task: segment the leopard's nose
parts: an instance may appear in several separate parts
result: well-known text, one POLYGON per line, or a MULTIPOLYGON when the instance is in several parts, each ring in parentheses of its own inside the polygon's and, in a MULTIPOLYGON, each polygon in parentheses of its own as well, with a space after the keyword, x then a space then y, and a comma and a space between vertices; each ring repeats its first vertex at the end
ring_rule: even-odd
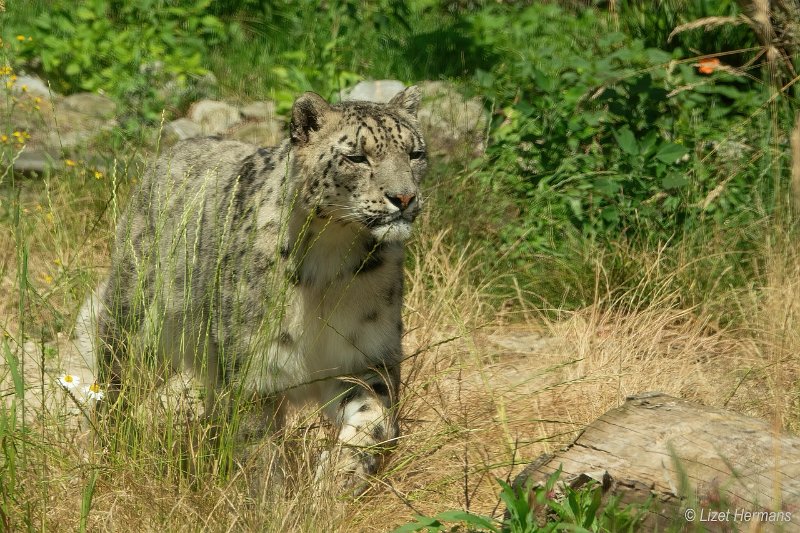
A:
POLYGON ((394 195, 386 193, 386 197, 390 203, 395 206, 402 211, 406 209, 411 203, 415 198, 415 194, 398 194, 394 195))

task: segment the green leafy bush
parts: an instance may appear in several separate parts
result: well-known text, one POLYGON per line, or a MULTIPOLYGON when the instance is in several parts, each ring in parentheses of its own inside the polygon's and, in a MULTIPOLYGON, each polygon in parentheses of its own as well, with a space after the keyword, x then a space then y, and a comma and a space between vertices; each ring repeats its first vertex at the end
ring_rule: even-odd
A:
POLYGON ((528 261, 532 252, 558 253, 570 235, 580 238, 611 240, 619 238, 654 243, 670 241, 710 219, 721 224, 743 225, 763 215, 763 194, 775 192, 761 178, 759 146, 772 118, 789 125, 792 104, 787 99, 772 117, 763 112, 771 96, 769 88, 738 71, 720 69, 709 74, 699 72, 696 61, 677 48, 671 52, 645 46, 642 41, 610 29, 609 19, 592 10, 569 14, 556 6, 532 6, 512 15, 509 11, 484 9, 470 19, 478 41, 509 53, 489 71, 476 71, 475 79, 482 92, 493 99, 497 108, 486 165, 479 177, 501 197, 511 198, 520 216, 512 221, 497 221, 510 255, 528 261))
POLYGON ((152 121, 157 120, 164 106, 179 104, 176 100, 192 79, 208 73, 204 63, 209 47, 219 43, 225 34, 225 27, 218 18, 207 12, 212 0, 198 0, 178 3, 161 0, 88 0, 76 6, 74 2, 58 0, 31 21, 32 45, 24 48, 27 60, 40 68, 56 90, 68 93, 78 91, 103 91, 123 102, 134 116, 152 121))

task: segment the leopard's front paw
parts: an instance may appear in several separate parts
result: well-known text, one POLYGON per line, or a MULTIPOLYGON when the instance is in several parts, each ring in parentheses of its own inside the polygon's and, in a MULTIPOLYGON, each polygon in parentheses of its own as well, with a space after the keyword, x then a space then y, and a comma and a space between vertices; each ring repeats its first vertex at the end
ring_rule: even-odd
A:
POLYGON ((323 451, 320 456, 315 475, 315 486, 326 489, 339 488, 351 493, 354 497, 362 494, 370 485, 369 480, 378 470, 382 461, 383 455, 378 449, 364 448, 340 444, 331 450, 323 451))

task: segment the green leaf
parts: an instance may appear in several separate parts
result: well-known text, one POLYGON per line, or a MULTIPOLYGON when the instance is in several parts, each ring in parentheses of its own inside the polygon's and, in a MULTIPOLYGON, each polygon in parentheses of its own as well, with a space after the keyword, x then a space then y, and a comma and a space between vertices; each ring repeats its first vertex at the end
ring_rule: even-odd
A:
POLYGON ((683 175, 678 173, 671 173, 665 177, 662 181, 662 187, 667 190, 674 189, 686 186, 689 182, 687 178, 683 175))
POLYGON ((79 65, 75 63, 71 63, 66 67, 65 72, 67 75, 72 76, 78 75, 81 71, 81 69, 79 65))
POLYGON ((85 6, 81 6, 76 9, 76 13, 78 17, 82 20, 92 20, 96 18, 96 14, 85 6))
POLYGON ((592 493, 591 495, 592 499, 591 503, 588 508, 583 527, 590 528, 596 517, 598 511, 600 507, 602 500, 602 490, 599 486, 592 489, 592 493))
POLYGON ((21 371, 19 360, 10 349, 7 341, 3 340, 4 354, 6 365, 10 372, 12 377, 12 381, 14 385, 15 395, 21 402, 24 398, 24 380, 21 371))
POLYGON ((430 517, 420 515, 416 515, 415 518, 416 522, 405 524, 395 529, 392 533, 411 533, 419 531, 426 527, 430 531, 441 531, 443 525, 437 520, 430 517))
POLYGON ((659 160, 668 164, 673 164, 690 151, 684 146, 672 143, 664 143, 659 149, 655 156, 659 160))
POLYGON ((638 155, 640 152, 638 143, 633 133, 629 127, 625 126, 618 131, 614 131, 613 134, 618 144, 623 151, 631 155, 638 155))
POLYGON ((439 521, 462 522, 467 524, 486 528, 494 532, 498 532, 500 531, 494 521, 490 518, 473 514, 465 511, 454 510, 442 512, 434 517, 439 521))

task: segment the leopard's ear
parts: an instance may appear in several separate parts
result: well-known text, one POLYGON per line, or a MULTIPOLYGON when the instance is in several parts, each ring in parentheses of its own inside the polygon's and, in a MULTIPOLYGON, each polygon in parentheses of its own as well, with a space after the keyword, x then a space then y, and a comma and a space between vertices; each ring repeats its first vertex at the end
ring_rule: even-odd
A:
POLYGON ((395 106, 416 117, 421 99, 422 94, 420 88, 417 86, 413 85, 408 87, 393 97, 388 103, 391 106, 395 106))
POLYGON ((292 116, 290 126, 290 136, 292 144, 302 144, 308 142, 311 131, 315 131, 320 129, 325 112, 329 110, 330 106, 326 100, 318 94, 311 92, 306 92, 295 100, 292 110, 292 116))

